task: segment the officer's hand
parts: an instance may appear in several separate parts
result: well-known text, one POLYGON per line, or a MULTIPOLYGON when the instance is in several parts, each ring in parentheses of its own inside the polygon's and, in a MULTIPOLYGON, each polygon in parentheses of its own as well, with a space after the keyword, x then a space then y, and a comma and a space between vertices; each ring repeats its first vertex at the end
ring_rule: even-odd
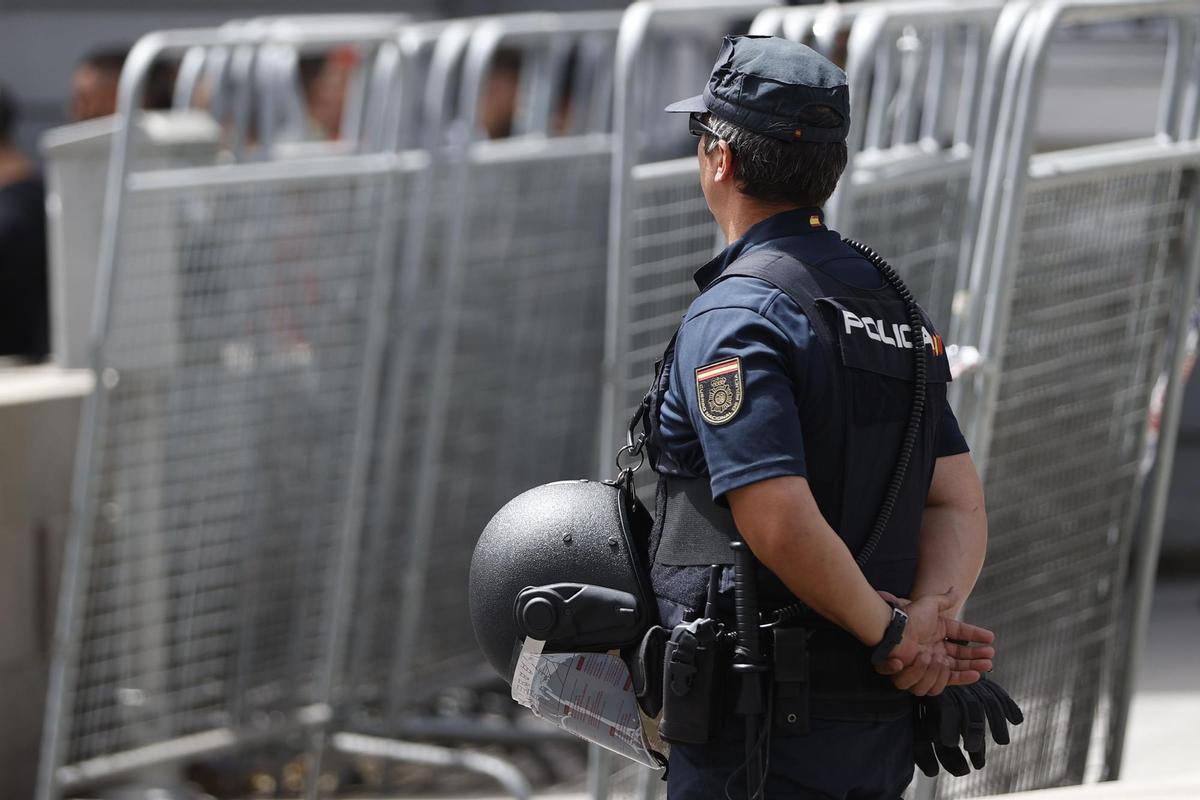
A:
POLYGON ((921 645, 931 645, 944 639, 946 634, 948 614, 958 601, 958 594, 952 586, 948 591, 942 594, 928 595, 912 601, 904 609, 908 616, 908 622, 905 628, 904 637, 909 638, 921 645))
POLYGON ((990 672, 993 668, 995 633, 985 628, 949 618, 946 622, 946 637, 942 644, 947 655, 954 661, 950 685, 965 685, 974 683, 980 679, 983 673, 990 672))
POLYGON ((892 656, 904 663, 904 667, 892 677, 893 684, 898 688, 920 696, 933 692, 939 692, 949 683, 951 668, 954 664, 942 645, 946 634, 946 616, 958 601, 956 591, 952 588, 943 594, 923 597, 908 604, 904 609, 909 618, 901 641, 892 652, 892 656))
MULTIPOLYGON (((994 650, 991 646, 979 645, 961 645, 950 642, 944 642, 940 645, 934 645, 931 650, 931 658, 935 656, 949 659, 950 667, 946 686, 954 686, 972 684, 980 680, 982 674, 992 670, 994 650)), ((893 657, 874 667, 879 674, 891 677, 901 672, 907 666, 898 658, 893 657)), ((931 686, 927 694, 936 694, 940 691, 931 686)))
MULTIPOLYGON (((993 669, 994 647, 990 646, 996 637, 989 629, 948 618, 944 619, 946 637, 942 642, 932 644, 931 660, 938 658, 950 661, 950 670, 946 685, 966 685, 978 681, 981 674, 993 669)), ((907 666, 899 657, 893 657, 876 666, 876 671, 882 675, 895 676, 907 666)), ((884 591, 879 591, 880 597, 906 610, 913 602, 906 598, 901 598, 884 591)), ((935 684, 923 688, 926 694, 938 694, 941 689, 935 684)))
POLYGON ((951 618, 947 618, 945 622, 946 626, 946 640, 976 643, 980 645, 991 645, 995 639, 995 633, 989 629, 951 618))

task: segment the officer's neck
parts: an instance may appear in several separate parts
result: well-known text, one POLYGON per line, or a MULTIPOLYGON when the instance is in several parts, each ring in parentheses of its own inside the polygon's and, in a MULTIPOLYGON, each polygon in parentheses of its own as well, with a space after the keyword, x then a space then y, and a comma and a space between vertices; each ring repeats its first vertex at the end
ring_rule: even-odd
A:
POLYGON ((726 246, 743 237, 750 228, 762 221, 782 212, 800 207, 792 204, 776 204, 766 203, 739 195, 731 200, 718 222, 726 240, 726 246))

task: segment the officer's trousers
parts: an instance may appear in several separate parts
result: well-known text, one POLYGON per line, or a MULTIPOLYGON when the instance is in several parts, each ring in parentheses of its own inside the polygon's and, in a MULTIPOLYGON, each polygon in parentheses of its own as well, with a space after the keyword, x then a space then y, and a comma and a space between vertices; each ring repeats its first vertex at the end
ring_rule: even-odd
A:
MULTIPOLYGON (((884 723, 867 723, 812 719, 807 736, 772 737, 765 799, 774 800, 898 800, 914 775, 911 715, 901 719, 884 723)), ((736 772, 745 760, 741 718, 728 718, 718 742, 706 745, 672 744, 668 772, 668 800, 726 800, 725 787, 729 780, 729 797, 735 800, 746 797, 745 771, 736 772)))

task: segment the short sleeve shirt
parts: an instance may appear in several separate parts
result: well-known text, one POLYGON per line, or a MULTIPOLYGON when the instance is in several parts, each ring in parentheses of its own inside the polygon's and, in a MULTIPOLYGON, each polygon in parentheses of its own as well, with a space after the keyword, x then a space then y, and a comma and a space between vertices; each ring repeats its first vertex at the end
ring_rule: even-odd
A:
MULTIPOLYGON (((713 499, 720 503, 728 491, 770 478, 792 475, 835 484, 841 481, 843 433, 828 423, 832 370, 802 310, 792 299, 773 285, 755 278, 740 276, 724 280, 698 297, 685 316, 677 336, 674 361, 659 419, 663 446, 682 469, 694 475, 709 475, 713 499), (741 389, 738 408, 723 418, 708 408, 702 389, 705 376, 732 369, 735 359, 740 369, 741 389)), ((875 289, 884 281, 875 268, 825 227, 819 209, 799 209, 780 213, 759 223, 696 273, 696 282, 704 290, 735 260, 754 248, 777 240, 796 256, 849 284, 875 289)), ((967 452, 967 445, 948 403, 938 432, 937 457, 967 452)))

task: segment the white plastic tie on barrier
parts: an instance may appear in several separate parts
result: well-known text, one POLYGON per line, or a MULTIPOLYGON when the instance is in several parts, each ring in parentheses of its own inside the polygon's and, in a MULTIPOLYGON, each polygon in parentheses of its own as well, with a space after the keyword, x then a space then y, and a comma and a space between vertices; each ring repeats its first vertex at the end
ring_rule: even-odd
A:
POLYGON ((954 381, 977 372, 982 364, 982 357, 977 348, 970 346, 948 345, 945 350, 950 366, 951 376, 954 381))

